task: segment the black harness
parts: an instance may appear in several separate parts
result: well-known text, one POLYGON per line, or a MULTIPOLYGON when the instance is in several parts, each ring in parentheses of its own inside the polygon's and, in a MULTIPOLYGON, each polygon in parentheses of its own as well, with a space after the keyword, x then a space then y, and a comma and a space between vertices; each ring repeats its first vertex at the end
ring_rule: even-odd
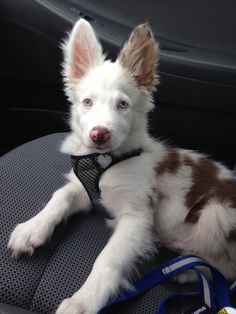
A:
POLYGON ((119 162, 126 160, 126 159, 140 155, 142 153, 142 149, 138 149, 128 153, 126 153, 118 157, 113 155, 109 153, 101 154, 97 153, 93 153, 88 155, 78 156, 71 156, 73 170, 75 174, 81 182, 86 190, 93 206, 104 218, 113 219, 113 217, 106 211, 105 207, 101 204, 101 200, 100 196, 101 192, 99 188, 99 181, 101 176, 106 170, 119 162))

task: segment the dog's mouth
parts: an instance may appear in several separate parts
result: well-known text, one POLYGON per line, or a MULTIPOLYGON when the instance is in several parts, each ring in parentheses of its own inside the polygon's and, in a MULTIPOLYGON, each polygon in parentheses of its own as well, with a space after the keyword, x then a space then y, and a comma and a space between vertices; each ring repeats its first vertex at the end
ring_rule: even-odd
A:
POLYGON ((99 145, 95 146, 95 148, 101 150, 108 149, 108 147, 106 147, 103 145, 99 145))
POLYGON ((101 145, 95 144, 97 145, 90 145, 89 148, 91 150, 95 150, 103 153, 111 150, 111 149, 110 145, 106 144, 101 145))
POLYGON ((106 152, 111 150, 111 149, 110 145, 97 145, 95 148, 101 152, 106 152))

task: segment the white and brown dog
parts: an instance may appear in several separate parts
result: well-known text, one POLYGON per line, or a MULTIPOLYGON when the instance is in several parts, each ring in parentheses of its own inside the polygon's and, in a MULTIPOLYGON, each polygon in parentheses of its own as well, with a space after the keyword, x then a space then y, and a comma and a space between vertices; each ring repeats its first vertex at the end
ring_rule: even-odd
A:
MULTIPOLYGON (((147 130, 147 114, 153 107, 153 96, 157 83, 156 69, 158 58, 158 47, 149 25, 145 23, 136 27, 122 49, 116 61, 104 60, 101 46, 90 24, 81 18, 73 28, 68 40, 64 45, 65 60, 64 67, 65 90, 72 104, 70 121, 71 133, 62 145, 62 152, 73 155, 111 152, 115 157, 142 148, 141 154, 118 163, 105 171, 100 180, 101 202, 113 217, 112 224, 114 232, 109 241, 98 257, 89 276, 81 288, 71 298, 64 300, 57 310, 57 314, 94 314, 115 294, 121 286, 127 285, 127 273, 131 272, 136 260, 141 257, 148 257, 155 249, 155 237, 158 237, 162 245, 184 254, 196 254, 221 271, 227 279, 236 279, 236 185, 231 172, 219 163, 211 161, 201 154, 188 150, 172 148, 151 138, 147 130)), ((68 183, 56 192, 43 210, 28 221, 18 225, 12 233, 8 245, 15 256, 25 253, 32 254, 37 247, 42 245, 52 234, 56 225, 75 212, 91 210, 89 198, 83 186, 72 171, 68 176, 68 183)), ((191 273, 186 273, 177 277, 181 282, 193 279, 191 273)))

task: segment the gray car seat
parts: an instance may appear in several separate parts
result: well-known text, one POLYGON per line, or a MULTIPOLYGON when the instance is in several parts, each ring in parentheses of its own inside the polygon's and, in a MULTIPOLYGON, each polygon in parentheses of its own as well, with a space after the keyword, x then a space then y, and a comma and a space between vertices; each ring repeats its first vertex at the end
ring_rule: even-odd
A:
MULTIPOLYGON (((30 313, 54 313, 58 305, 63 299, 72 295, 80 287, 87 277, 97 256, 108 240, 110 233, 103 220, 96 212, 88 214, 77 214, 72 217, 57 227, 51 240, 43 247, 37 250, 33 257, 25 256, 18 260, 11 259, 11 253, 7 249, 7 243, 11 232, 16 224, 25 221, 40 211, 49 199, 54 191, 63 185, 66 181, 64 174, 68 172, 71 167, 69 156, 64 155, 59 152, 60 145, 66 133, 57 133, 34 140, 16 148, 0 158, 0 221, 1 225, 0 258, 0 303, 0 313, 30 313)), ((194 289, 191 285, 182 285, 169 281, 154 288, 137 299, 115 306, 109 313, 153 314, 161 300, 169 294, 194 289)), ((140 274, 144 274, 157 265, 174 256, 171 252, 161 249, 158 255, 149 262, 144 262, 139 264, 140 274)), ((182 313, 184 308, 188 308, 193 305, 189 303, 176 303, 171 305, 168 313, 182 313)), ((134 278, 139 276, 135 273, 134 278)))

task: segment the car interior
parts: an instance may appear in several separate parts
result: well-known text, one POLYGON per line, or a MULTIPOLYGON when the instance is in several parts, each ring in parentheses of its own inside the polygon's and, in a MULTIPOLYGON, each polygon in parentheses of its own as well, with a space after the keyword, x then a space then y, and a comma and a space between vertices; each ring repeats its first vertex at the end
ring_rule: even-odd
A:
MULTIPOLYGON (((160 45, 160 60, 158 70, 160 81, 155 97, 155 108, 149 115, 149 129, 153 137, 159 138, 174 146, 200 151, 214 159, 223 163, 233 170, 236 163, 235 145, 236 137, 236 2, 232 0, 219 1, 201 0, 193 2, 186 1, 136 0, 116 1, 100 0, 24 0, 16 1, 0 0, 0 18, 2 42, 0 64, 1 97, 0 108, 1 123, 0 128, 0 221, 1 225, 0 258, 0 313, 12 314, 41 313, 49 314, 54 312, 63 299, 70 296, 80 287, 87 277, 97 256, 109 238, 111 232, 106 226, 103 219, 95 212, 88 215, 76 214, 65 223, 57 227, 51 240, 31 257, 25 256, 18 260, 13 260, 6 246, 11 232, 15 225, 28 219, 40 211, 47 202, 54 191, 65 183, 64 174, 71 169, 70 158, 59 151, 60 145, 69 129, 67 122, 70 105, 63 92, 62 71, 62 53, 61 44, 76 21, 80 18, 87 19, 95 29, 108 57, 113 60, 135 26, 148 20, 160 45)), ((126 301, 114 307, 106 313, 152 314, 167 295, 186 291, 196 291, 197 284, 180 284, 170 281, 166 281, 133 300, 126 301)), ((134 279, 144 274, 177 254, 161 247, 155 258, 148 262, 143 262, 138 266, 139 274, 134 274, 134 279)), ((167 313, 185 313, 196 304, 196 300, 181 300, 170 302, 167 313)))

